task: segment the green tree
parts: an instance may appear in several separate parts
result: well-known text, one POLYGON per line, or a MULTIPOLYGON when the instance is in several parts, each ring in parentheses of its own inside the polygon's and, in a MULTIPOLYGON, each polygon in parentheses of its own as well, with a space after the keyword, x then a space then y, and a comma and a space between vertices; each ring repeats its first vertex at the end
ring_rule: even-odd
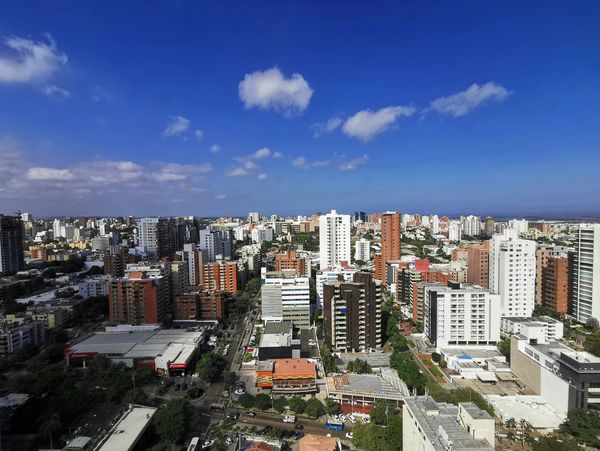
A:
POLYGON ((317 398, 312 398, 307 401, 306 406, 305 413, 312 418, 317 419, 321 417, 325 412, 325 408, 321 401, 317 398))
POLYGON ((402 449, 403 435, 403 421, 401 416, 397 415, 390 415, 387 420, 387 425, 385 433, 387 442, 392 449, 400 450, 402 449))
POLYGON ((600 356, 600 329, 594 331, 591 335, 587 336, 584 345, 585 349, 589 352, 597 356, 600 356))
POLYGON ((321 354, 321 358, 325 372, 328 374, 337 372, 337 367, 335 363, 335 358, 331 352, 326 346, 320 347, 321 354))
POLYGON ((578 442, 581 442, 591 447, 600 448, 600 439, 598 436, 598 432, 600 429, 600 413, 591 410, 587 411, 583 409, 574 409, 568 413, 567 420, 560 427, 560 431, 576 438, 578 442))
POLYGON ((382 425, 386 423, 389 414, 391 413, 392 409, 388 402, 386 400, 382 400, 378 399, 373 404, 371 412, 371 417, 372 421, 378 424, 382 425))
POLYGON ((171 400, 164 409, 159 409, 154 418, 154 427, 156 432, 160 437, 162 442, 170 444, 182 442, 186 435, 193 416, 193 409, 186 399, 171 400))
POLYGON ((582 449, 572 437, 564 436, 543 436, 538 438, 539 439, 532 444, 532 451, 578 451, 582 449))
POLYGON ((255 407, 261 410, 266 410, 270 408, 272 404, 272 401, 270 396, 266 394, 262 393, 255 396, 255 407))
POLYGON ((363 374, 368 374, 372 373, 372 369, 368 362, 357 358, 356 360, 350 361, 347 365, 347 371, 352 373, 363 374))
POLYGON ((238 402, 245 408, 247 409, 251 409, 255 404, 255 398, 252 394, 245 393, 238 398, 238 402))
POLYGON ((220 376, 223 370, 225 363, 223 357, 213 353, 208 353, 203 355, 196 365, 196 371, 203 380, 209 383, 215 382, 220 376))
POLYGON ((303 398, 297 396, 293 396, 289 401, 289 405, 291 410, 298 414, 301 414, 305 412, 306 407, 307 403, 306 402, 303 398))
POLYGON ((339 404, 334 400, 330 398, 326 398, 325 401, 325 407, 326 411, 329 415, 333 415, 338 414, 341 412, 341 408, 339 404))
POLYGON ((511 343, 510 339, 504 339, 499 342, 498 341, 497 347, 500 353, 502 353, 509 361, 510 359, 510 351, 511 343))
POLYGON ((55 436, 59 433, 62 427, 61 422, 60 415, 57 413, 53 413, 40 427, 38 433, 41 438, 48 440, 50 444, 50 448, 53 449, 53 440, 55 436))
POLYGON ((238 381, 239 377, 238 377, 237 373, 230 371, 231 372, 227 372, 225 375, 224 381, 226 385, 230 385, 229 386, 234 384, 238 381))
POLYGON ((273 407, 277 412, 281 413, 285 411, 286 406, 288 406, 288 400, 284 397, 278 397, 273 400, 273 407))

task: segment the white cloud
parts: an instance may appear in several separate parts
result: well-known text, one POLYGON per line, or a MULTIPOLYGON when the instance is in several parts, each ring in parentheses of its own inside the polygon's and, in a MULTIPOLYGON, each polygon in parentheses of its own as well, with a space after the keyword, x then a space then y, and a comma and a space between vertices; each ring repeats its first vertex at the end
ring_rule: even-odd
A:
POLYGON ((218 200, 223 200, 227 198, 227 195, 225 194, 217 194, 219 195, 215 195, 215 199, 218 200))
POLYGON ((71 94, 68 90, 61 88, 55 85, 50 84, 50 85, 43 86, 41 89, 43 94, 47 95, 48 96, 54 96, 54 95, 63 97, 64 98, 68 98, 72 95, 71 94))
POLYGON ((347 161, 343 162, 339 165, 339 170, 344 172, 356 170, 359 167, 367 163, 369 159, 368 155, 365 154, 360 157, 347 161))
POLYGON ((326 121, 327 122, 316 123, 311 126, 311 128, 313 131, 313 136, 318 137, 331 132, 338 128, 342 125, 343 121, 340 117, 333 117, 326 121))
POLYGON ((348 136, 360 139, 366 142, 372 139, 377 135, 386 131, 399 117, 403 116, 407 117, 412 116, 415 112, 415 108, 411 106, 390 106, 376 111, 366 110, 360 111, 347 119, 343 125, 342 130, 348 136))
POLYGON ((491 82, 481 85, 474 83, 465 90, 448 96, 438 98, 430 102, 430 106, 422 112, 425 114, 431 111, 456 117, 460 117, 485 104, 492 101, 500 102, 507 98, 512 92, 502 86, 491 82))
POLYGON ((257 159, 261 159, 268 158, 272 153, 270 149, 265 147, 258 150, 251 155, 250 158, 257 159))
POLYGON ((194 131, 194 138, 195 136, 196 140, 201 141, 203 139, 204 133, 202 130, 198 129, 194 131))
POLYGON ((257 179, 261 181, 267 179, 267 174, 263 173, 259 173, 261 174, 258 174, 257 179))
POLYGON ((47 41, 34 41, 27 39, 16 37, 8 37, 4 39, 4 45, 11 51, 0 56, 0 83, 31 83, 39 85, 50 78, 63 66, 68 62, 67 56, 63 53, 57 50, 56 44, 51 35, 46 35, 47 41))
POLYGON ((221 146, 217 144, 215 144, 211 146, 209 150, 210 150, 210 152, 215 154, 221 152, 222 150, 221 146))
POLYGON ((70 170, 66 169, 61 169, 42 167, 33 167, 28 170, 26 174, 26 179, 34 181, 53 181, 72 180, 74 177, 70 170))
POLYGON ((283 157, 283 153, 276 151, 274 153, 273 151, 272 157, 275 158, 281 158, 283 157))
POLYGON ((244 163, 244 169, 249 170, 253 170, 257 168, 257 166, 253 161, 249 160, 244 163))
POLYGON ((244 176, 248 174, 248 172, 246 169, 239 167, 224 173, 226 174, 224 175, 231 177, 244 176))
POLYGON ((167 126, 163 132, 163 137, 179 136, 183 135, 189 128, 191 122, 186 118, 182 116, 172 116, 170 121, 167 126))
POLYGON ((308 169, 314 167, 324 167, 329 165, 331 161, 325 160, 317 160, 313 162, 309 162, 304 156, 300 156, 292 160, 292 165, 304 169, 308 169))
POLYGON ((264 71, 257 71, 252 73, 246 74, 244 78, 239 84, 239 96, 246 108, 252 108, 254 107, 265 110, 274 110, 286 116, 292 116, 300 113, 306 109, 314 92, 301 74, 294 73, 291 78, 285 78, 281 71, 276 67, 272 68, 264 71))
POLYGON ((212 170, 212 165, 208 163, 197 165, 186 165, 172 163, 164 165, 158 173, 152 174, 157 181, 182 181, 187 179, 194 174, 207 173, 212 170))

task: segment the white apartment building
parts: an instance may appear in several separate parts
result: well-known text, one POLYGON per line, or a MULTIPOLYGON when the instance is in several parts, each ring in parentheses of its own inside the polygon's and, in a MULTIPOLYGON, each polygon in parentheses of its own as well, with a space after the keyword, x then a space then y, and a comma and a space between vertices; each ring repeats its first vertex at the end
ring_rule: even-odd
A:
POLYGON ((54 219, 53 224, 53 235, 54 239, 58 239, 58 238, 62 237, 62 230, 63 224, 61 220, 59 219, 54 219))
POLYGON ((100 276, 95 276, 89 277, 80 282, 77 286, 78 294, 82 296, 85 299, 92 297, 107 296, 109 283, 111 279, 111 276, 105 275, 100 276))
POLYGON ((260 213, 258 212, 249 212, 247 219, 248 222, 251 223, 256 223, 260 222, 260 213))
POLYGON ((251 236, 253 242, 258 244, 262 244, 264 242, 269 242, 273 241, 274 236, 273 231, 270 227, 256 227, 252 229, 251 236))
POLYGON ((334 209, 329 213, 319 217, 320 258, 320 268, 324 269, 338 265, 341 261, 351 262, 351 226, 350 215, 344 215, 338 214, 334 209))
POLYGON ((355 242, 355 260, 357 261, 370 262, 370 241, 364 238, 361 238, 355 242))
POLYGON ((196 243, 185 243, 182 251, 178 251, 177 254, 181 256, 183 261, 187 263, 189 285, 194 286, 198 286, 202 284, 202 266, 206 259, 206 251, 201 250, 196 243))
POLYGON ((472 236, 477 236, 481 234, 481 223, 480 218, 481 217, 477 216, 470 215, 465 217, 461 217, 461 221, 463 226, 462 234, 472 236))
POLYGON ((577 321, 584 323, 590 318, 600 319, 600 224, 585 225, 583 224, 579 226, 576 238, 572 269, 572 298, 570 299, 572 306, 572 314, 577 321))
POLYGON ((209 227, 199 232, 199 248, 206 252, 206 262, 215 262, 219 254, 225 259, 231 258, 231 240, 223 238, 223 234, 219 231, 213 230, 209 227))
POLYGON ((297 327, 306 328, 310 326, 310 290, 309 277, 296 277, 295 270, 286 270, 278 272, 267 272, 266 267, 261 267, 261 313, 262 321, 266 323, 274 321, 290 321, 297 327))
POLYGON ((462 230, 462 225, 460 221, 452 220, 451 220, 448 225, 448 237, 449 241, 461 242, 462 230))
POLYGON ((476 285, 453 282, 449 282, 448 286, 426 286, 424 297, 424 332, 438 350, 450 346, 495 345, 500 339, 500 296, 476 285))
POLYGON ((515 231, 519 234, 523 234, 527 233, 529 228, 528 223, 529 222, 525 219, 517 220, 519 219, 508 220, 508 228, 509 228, 515 231))
POLYGON ((495 420, 486 412, 480 409, 473 402, 461 403, 456 406, 449 403, 438 403, 428 396, 404 398, 403 415, 403 436, 402 441, 404 450, 427 451, 457 451, 466 450, 470 451, 494 449, 495 437, 495 420))
POLYGON ((157 254, 159 244, 158 231, 159 223, 160 219, 157 217, 147 217, 145 218, 140 218, 137 223, 138 231, 138 240, 139 246, 143 248, 146 253, 157 254))
POLYGON ((431 225, 431 231, 432 235, 436 235, 440 233, 440 221, 438 215, 433 215, 432 214, 430 223, 431 225))
POLYGON ((552 341, 557 341, 562 339, 564 335, 564 325, 562 321, 546 316, 527 318, 520 318, 502 317, 500 326, 501 336, 524 335, 530 336, 534 330, 536 334, 543 336, 545 342, 552 341))
POLYGON ((536 245, 535 241, 519 239, 516 231, 507 228, 503 234, 497 234, 492 237, 489 248, 489 289, 501 295, 501 315, 511 317, 531 317, 535 304, 536 252, 536 245))
POLYGON ((318 271, 316 275, 317 308, 322 308, 323 296, 323 287, 324 283, 337 281, 339 276, 341 275, 343 280, 349 282, 353 281, 354 274, 359 270, 352 266, 337 266, 324 270, 318 271))

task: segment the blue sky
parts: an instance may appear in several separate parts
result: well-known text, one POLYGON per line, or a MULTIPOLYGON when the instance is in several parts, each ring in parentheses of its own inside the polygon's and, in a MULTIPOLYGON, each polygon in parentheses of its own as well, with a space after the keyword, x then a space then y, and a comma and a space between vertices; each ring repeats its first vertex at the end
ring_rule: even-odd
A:
POLYGON ((566 2, 350 2, 212 2, 194 1, 108 2, 2 1, 0 20, 0 212, 30 211, 35 215, 240 215, 256 209, 264 213, 299 214, 334 208, 340 211, 382 211, 501 214, 599 213, 600 125, 600 3, 594 1, 566 2))

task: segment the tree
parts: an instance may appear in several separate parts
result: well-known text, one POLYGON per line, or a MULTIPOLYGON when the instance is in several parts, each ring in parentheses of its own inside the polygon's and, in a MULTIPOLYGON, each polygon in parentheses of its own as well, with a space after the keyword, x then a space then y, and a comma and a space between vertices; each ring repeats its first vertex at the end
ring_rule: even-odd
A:
POLYGON ((373 404, 371 412, 371 418, 374 423, 382 425, 385 424, 389 414, 392 409, 388 402, 386 400, 382 400, 378 399, 373 404))
POLYGON ((433 352, 431 356, 431 360, 434 362, 439 363, 441 361, 442 357, 439 353, 435 352, 433 352))
POLYGON ((588 446, 600 448, 600 438, 598 438, 598 432, 600 429, 600 413, 594 411, 582 409, 575 409, 568 412, 567 420, 560 427, 560 431, 576 438, 578 442, 582 442, 588 446))
POLYGON ((534 442, 532 447, 533 451, 577 451, 582 449, 572 437, 564 436, 542 436, 535 442, 534 442))
POLYGON ((337 372, 337 367, 335 363, 335 358, 332 354, 330 350, 325 345, 320 348, 321 353, 321 357, 324 369, 326 373, 333 373, 337 372))
POLYGON ((352 373, 363 374, 370 374, 372 371, 371 367, 368 362, 357 358, 353 361, 350 361, 347 365, 347 371, 352 373))
POLYGON ((231 372, 227 372, 225 376, 224 381, 226 385, 233 385, 236 383, 239 378, 237 374, 237 373, 230 371, 231 372))
POLYGON ((261 410, 266 410, 270 408, 272 403, 271 398, 269 395, 262 393, 255 396, 255 401, 254 403, 255 407, 261 410))
POLYGON ((305 400, 302 398, 297 396, 293 396, 289 401, 289 406, 291 410, 298 414, 300 414, 304 413, 307 404, 305 400))
POLYGON ((310 398, 306 405, 305 413, 312 418, 317 419, 321 417, 325 412, 325 408, 321 401, 317 398, 310 398))
POLYGON ((288 405, 288 400, 284 397, 278 397, 273 400, 273 409, 280 413, 283 413, 288 405))
POLYGON ((325 401, 325 406, 326 412, 330 415, 335 415, 340 413, 341 412, 341 408, 339 404, 334 400, 330 398, 326 398, 325 401))
POLYGON ((388 417, 386 431, 386 437, 387 443, 393 446, 395 445, 397 450, 402 450, 403 434, 403 421, 401 416, 397 415, 392 415, 388 417))
POLYGON ((157 434, 161 437, 161 441, 170 444, 177 443, 181 443, 185 437, 190 423, 192 419, 193 411, 192 407, 186 399, 171 400, 164 409, 159 409, 154 418, 154 427, 157 434))
POLYGON ((510 339, 504 339, 497 343, 497 345, 498 351, 504 355, 509 361, 510 359, 510 351, 511 343, 510 339))
POLYGON ((245 408, 247 409, 251 409, 255 404, 255 398, 252 394, 245 393, 238 398, 238 402, 245 408))
POLYGON ((215 382, 220 376, 225 365, 223 357, 213 353, 208 353, 203 355, 196 365, 196 371, 201 378, 205 381, 209 383, 215 382))
POLYGON ((507 419, 504 424, 507 429, 515 429, 517 425, 517 423, 515 419, 511 417, 512 418, 507 419))
POLYGON ((598 319, 591 317, 589 317, 585 324, 586 328, 587 328, 593 331, 599 328, 599 323, 598 319))
POLYGON ((59 433, 62 427, 60 419, 60 415, 58 413, 54 413, 40 426, 39 433, 38 431, 39 436, 49 441, 51 450, 53 447, 53 439, 56 434, 59 433))

